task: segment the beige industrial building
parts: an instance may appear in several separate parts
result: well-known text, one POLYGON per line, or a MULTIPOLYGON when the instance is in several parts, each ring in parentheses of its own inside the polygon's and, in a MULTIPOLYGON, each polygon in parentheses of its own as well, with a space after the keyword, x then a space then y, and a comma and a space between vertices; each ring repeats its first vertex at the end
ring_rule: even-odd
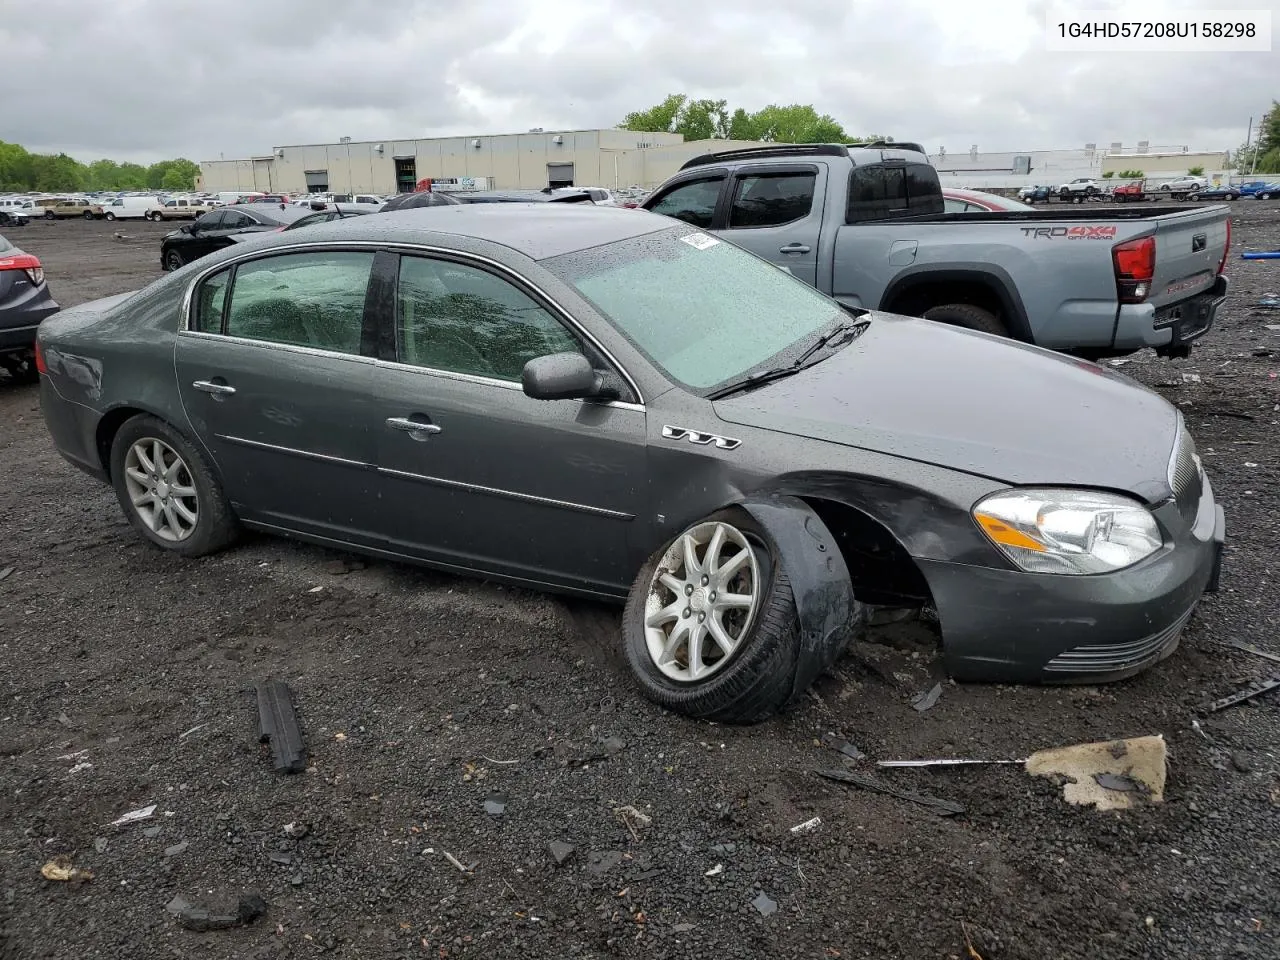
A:
POLYGON ((276 146, 269 154, 242 159, 202 162, 198 188, 205 191, 319 192, 392 194, 412 190, 421 179, 471 178, 493 189, 538 189, 549 186, 654 187, 677 171, 685 160, 711 150, 758 145, 749 141, 722 140, 685 142, 680 134, 636 132, 616 129, 567 131, 532 131, 527 133, 426 139, 348 142, 333 144, 276 146))

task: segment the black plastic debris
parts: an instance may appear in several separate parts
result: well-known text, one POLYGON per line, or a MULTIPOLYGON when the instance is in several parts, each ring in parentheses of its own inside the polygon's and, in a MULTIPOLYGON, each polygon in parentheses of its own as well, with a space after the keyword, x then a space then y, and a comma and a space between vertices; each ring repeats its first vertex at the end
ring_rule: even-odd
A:
POLYGON ((274 768, 278 773, 294 774, 304 772, 306 765, 306 755, 301 732, 293 705, 292 694, 287 685, 280 681, 271 680, 258 683, 256 687, 259 712, 259 742, 271 744, 274 768))
POLYGON ((574 853, 576 848, 571 844, 560 841, 552 841, 549 845, 549 850, 557 866, 563 866, 574 853))
POLYGON ((179 924, 186 929, 197 932, 225 930, 250 924, 266 913, 267 907, 265 900, 256 893, 246 893, 233 900, 217 900, 204 904, 192 903, 180 896, 175 896, 166 907, 167 911, 178 919, 179 924))
POLYGON ((506 802, 505 798, 497 794, 490 794, 484 802, 484 811, 491 816, 502 816, 505 812, 506 806, 506 802))
POLYGON ((823 746, 836 751, 853 760, 864 759, 866 755, 858 748, 848 741, 836 736, 832 733, 825 733, 820 737, 820 742, 823 746))
POLYGON ((623 854, 617 851, 609 851, 607 852, 592 852, 589 856, 589 864, 587 868, 593 875, 602 876, 617 866, 622 862, 623 854))
POLYGON ((928 807, 941 816, 951 816, 963 814, 966 810, 961 804, 921 794, 891 786, 875 779, 849 770, 839 769, 817 770, 818 775, 825 778, 849 784, 871 791, 905 800, 928 807))
POLYGON ((770 897, 762 890, 750 903, 762 916, 769 916, 777 912, 778 908, 777 902, 770 897))
POLYGON ((912 705, 918 712, 922 713, 932 708, 938 701, 942 692, 942 683, 938 683, 927 692, 917 695, 912 701, 912 705))
POLYGON ((287 867, 293 865, 293 858, 292 854, 285 852, 273 852, 268 855, 272 862, 278 865, 287 867))
POLYGON ((1141 792, 1141 785, 1131 778, 1122 774, 1104 773, 1095 773, 1093 778, 1097 784, 1105 789, 1121 792, 1141 792))
POLYGON ((1252 699, 1267 692, 1280 688, 1280 673, 1270 678, 1251 683, 1232 694, 1217 700, 1202 705, 1199 710, 1206 713, 1213 713, 1252 699))

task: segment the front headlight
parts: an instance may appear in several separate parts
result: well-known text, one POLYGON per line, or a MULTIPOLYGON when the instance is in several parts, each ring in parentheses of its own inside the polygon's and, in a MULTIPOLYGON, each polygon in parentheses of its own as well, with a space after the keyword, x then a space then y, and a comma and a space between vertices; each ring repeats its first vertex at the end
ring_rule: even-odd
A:
POLYGON ((1152 514, 1141 502, 1109 493, 1067 489, 1023 489, 1000 492, 981 501, 973 508, 973 516, 981 529, 1019 568, 1032 573, 1085 574, 1107 573, 1133 565, 1157 551, 1164 541, 1152 514))

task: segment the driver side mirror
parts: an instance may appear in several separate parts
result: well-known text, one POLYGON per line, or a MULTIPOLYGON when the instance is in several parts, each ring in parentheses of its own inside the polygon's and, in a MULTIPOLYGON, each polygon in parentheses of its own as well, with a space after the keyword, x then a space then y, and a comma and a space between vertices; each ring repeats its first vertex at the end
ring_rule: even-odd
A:
POLYGON ((609 384, 606 375, 596 370, 583 354, 574 351, 537 357, 526 364, 522 372, 522 385, 524 393, 531 398, 543 400, 586 399, 615 400, 619 395, 616 386, 609 384))

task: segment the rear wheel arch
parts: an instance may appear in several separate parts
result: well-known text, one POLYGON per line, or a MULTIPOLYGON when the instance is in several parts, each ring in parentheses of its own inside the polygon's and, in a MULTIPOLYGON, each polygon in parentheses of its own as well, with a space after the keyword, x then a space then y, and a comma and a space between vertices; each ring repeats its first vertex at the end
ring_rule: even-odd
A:
POLYGON ((1008 329, 1010 338, 1030 343, 1034 342, 1024 306, 1011 277, 990 267, 984 270, 951 269, 937 270, 927 269, 901 276, 892 282, 881 298, 880 310, 917 317, 934 307, 956 304, 973 306, 993 314, 1008 329))

